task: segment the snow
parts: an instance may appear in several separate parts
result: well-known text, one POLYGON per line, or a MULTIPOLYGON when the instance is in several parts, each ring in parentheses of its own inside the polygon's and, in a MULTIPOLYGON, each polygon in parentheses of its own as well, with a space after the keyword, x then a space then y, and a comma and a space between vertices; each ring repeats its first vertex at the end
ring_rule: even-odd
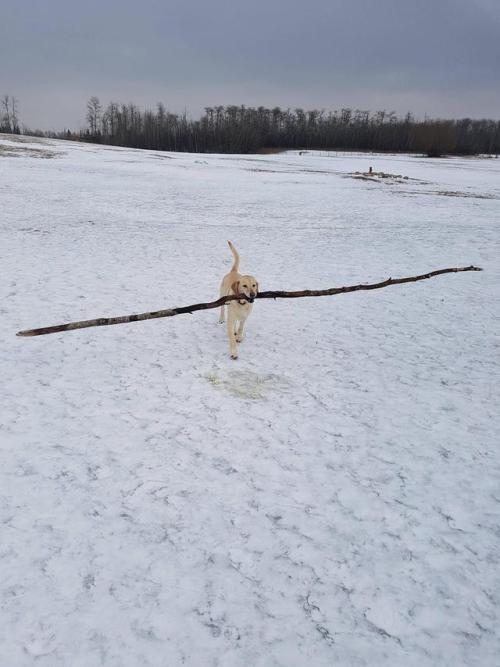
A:
POLYGON ((12 667, 111 667, 177 665, 270 667, 494 665, 499 655, 500 478, 498 384, 500 159, 427 159, 408 156, 322 153, 239 156, 172 154, 44 140, 17 141, 0 136, 0 241, 2 252, 0 359, 3 380, 0 389, 0 664, 12 667), (322 288, 412 275, 450 266, 480 265, 484 272, 456 274, 372 292, 314 299, 257 301, 237 361, 232 361, 218 311, 27 339, 14 336, 17 330, 74 320, 125 314, 212 300, 232 260, 225 240, 233 240, 242 257, 242 270, 256 274, 262 289, 322 288), (404 183, 355 180, 348 175, 368 168, 407 177, 404 183))

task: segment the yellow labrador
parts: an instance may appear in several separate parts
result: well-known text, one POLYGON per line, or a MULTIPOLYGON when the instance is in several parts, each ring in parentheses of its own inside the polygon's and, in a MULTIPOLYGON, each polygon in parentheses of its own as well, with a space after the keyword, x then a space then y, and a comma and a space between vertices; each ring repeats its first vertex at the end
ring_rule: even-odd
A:
POLYGON ((233 255, 234 259, 233 265, 229 273, 223 277, 220 289, 220 296, 225 296, 233 294, 245 296, 250 300, 244 299, 231 301, 221 307, 219 322, 224 324, 225 318, 225 307, 228 311, 227 318, 227 328, 231 358, 238 359, 238 353, 237 344, 243 340, 243 332, 246 321, 252 309, 252 303, 258 292, 258 283, 254 276, 250 275, 240 275, 238 271, 240 258, 238 253, 231 242, 227 241, 233 255))

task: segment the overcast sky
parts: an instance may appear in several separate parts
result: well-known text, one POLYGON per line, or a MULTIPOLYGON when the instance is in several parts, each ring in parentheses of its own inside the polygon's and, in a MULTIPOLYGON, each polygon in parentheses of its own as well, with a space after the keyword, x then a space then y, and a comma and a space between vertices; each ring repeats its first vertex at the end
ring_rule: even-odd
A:
POLYGON ((0 0, 0 94, 10 93, 19 99, 21 122, 31 127, 46 129, 80 128, 84 125, 86 100, 95 94, 103 101, 134 102, 145 108, 163 100, 169 110, 178 112, 186 108, 196 118, 206 105, 229 104, 335 109, 347 106, 368 110, 387 109, 403 114, 409 110, 419 116, 500 118, 500 0, 244 0, 0 0))

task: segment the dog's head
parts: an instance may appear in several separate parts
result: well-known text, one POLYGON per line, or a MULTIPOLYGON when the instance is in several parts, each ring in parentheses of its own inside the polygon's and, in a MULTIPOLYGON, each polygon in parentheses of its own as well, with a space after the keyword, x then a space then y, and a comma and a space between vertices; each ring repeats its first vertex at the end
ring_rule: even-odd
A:
POLYGON ((257 296, 259 287, 258 282, 254 276, 250 275, 244 275, 239 278, 239 280, 232 284, 231 288, 234 294, 239 295, 243 295, 252 303, 255 297, 257 296))

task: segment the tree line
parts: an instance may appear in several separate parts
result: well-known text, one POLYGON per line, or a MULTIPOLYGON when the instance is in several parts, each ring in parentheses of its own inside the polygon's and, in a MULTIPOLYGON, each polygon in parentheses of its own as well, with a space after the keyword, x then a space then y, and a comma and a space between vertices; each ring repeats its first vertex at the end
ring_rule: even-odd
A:
POLYGON ((201 118, 193 120, 185 114, 169 113, 161 102, 155 109, 142 111, 134 104, 119 104, 111 102, 104 108, 97 97, 92 97, 87 104, 87 129, 80 134, 83 140, 130 147, 174 151, 225 153, 252 153, 267 149, 303 149, 372 150, 394 152, 416 152, 434 156, 446 154, 498 154, 500 150, 500 121, 486 119, 478 120, 467 118, 459 120, 433 119, 417 120, 409 113, 399 118, 394 112, 380 111, 374 112, 346 108, 336 111, 311 110, 237 106, 233 105, 206 107, 201 118))
MULTIPOLYGON (((51 132, 33 131, 23 126, 22 133, 27 134, 154 150, 218 153, 251 153, 287 149, 351 150, 424 153, 432 157, 449 154, 500 154, 500 121, 488 119, 415 119, 410 113, 399 117, 392 111, 371 111, 347 108, 334 111, 251 107, 234 105, 206 107, 200 118, 191 120, 186 113, 178 114, 169 112, 163 103, 158 103, 155 110, 147 109, 143 111, 136 105, 111 102, 104 107, 95 95, 87 102, 86 117, 87 127, 78 131, 51 132)), ((20 133, 17 99, 5 94, 0 101, 0 132, 20 133)))

